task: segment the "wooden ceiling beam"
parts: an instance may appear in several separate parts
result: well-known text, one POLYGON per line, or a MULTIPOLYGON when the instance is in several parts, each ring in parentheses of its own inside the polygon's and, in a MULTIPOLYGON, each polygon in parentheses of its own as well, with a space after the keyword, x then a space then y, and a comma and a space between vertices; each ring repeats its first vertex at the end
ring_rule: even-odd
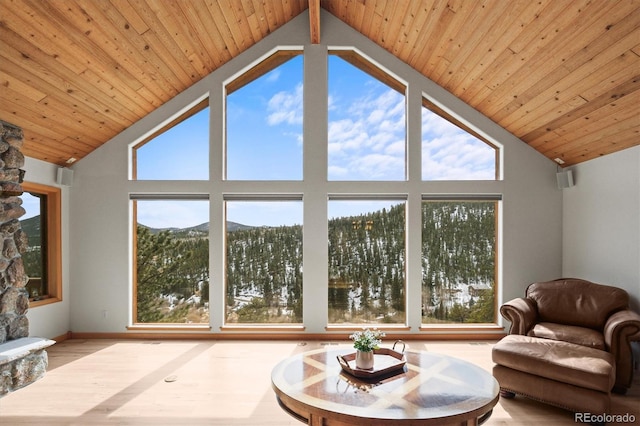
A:
POLYGON ((310 38, 312 44, 320 44, 320 0, 309 0, 309 8, 310 30, 310 38))

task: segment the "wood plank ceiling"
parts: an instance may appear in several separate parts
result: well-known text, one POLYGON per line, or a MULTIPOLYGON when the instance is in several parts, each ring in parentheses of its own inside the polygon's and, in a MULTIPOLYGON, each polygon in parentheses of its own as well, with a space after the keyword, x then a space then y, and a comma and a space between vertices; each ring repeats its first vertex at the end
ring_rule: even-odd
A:
MULTIPOLYGON (((371 0, 320 0, 320 6, 497 123, 552 160, 559 157, 568 166, 640 144, 640 0, 371 0)), ((70 157, 80 159, 141 118, 309 8, 308 0, 194 0, 172 1, 150 0, 0 0, 0 119, 23 127, 25 135, 24 155, 64 166, 70 157)), ((311 0, 311 38, 317 39, 322 28, 316 19, 319 0, 311 0)))

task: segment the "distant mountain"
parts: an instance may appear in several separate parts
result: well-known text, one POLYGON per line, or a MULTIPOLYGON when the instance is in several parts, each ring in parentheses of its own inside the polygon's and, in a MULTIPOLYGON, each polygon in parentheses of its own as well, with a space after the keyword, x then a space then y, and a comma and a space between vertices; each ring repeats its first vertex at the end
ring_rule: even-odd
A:
POLYGON ((209 230, 209 222, 206 222, 199 225, 192 227, 182 229, 182 231, 186 231, 188 232, 190 231, 207 233, 209 230))
MULTIPOLYGON (((156 234, 164 231, 168 231, 175 234, 204 234, 209 232, 209 222, 206 222, 192 227, 184 228, 154 228, 148 227, 142 224, 139 225, 149 229, 152 234, 156 234)), ((242 230, 246 230, 254 228, 254 227, 230 221, 227 221, 227 231, 230 232, 242 230)))
POLYGON ((235 222, 227 221, 227 232, 229 232, 247 230, 254 228, 255 227, 241 224, 235 222))
POLYGON ((39 215, 20 221, 22 230, 26 233, 28 237, 28 241, 30 246, 41 246, 41 221, 39 215))

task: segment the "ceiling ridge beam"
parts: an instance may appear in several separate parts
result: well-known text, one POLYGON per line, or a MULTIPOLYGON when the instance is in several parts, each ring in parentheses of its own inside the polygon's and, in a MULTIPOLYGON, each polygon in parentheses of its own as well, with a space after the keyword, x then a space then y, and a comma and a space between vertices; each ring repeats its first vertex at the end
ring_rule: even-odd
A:
POLYGON ((320 0, 309 0, 309 6, 310 32, 310 38, 311 44, 320 44, 320 0))

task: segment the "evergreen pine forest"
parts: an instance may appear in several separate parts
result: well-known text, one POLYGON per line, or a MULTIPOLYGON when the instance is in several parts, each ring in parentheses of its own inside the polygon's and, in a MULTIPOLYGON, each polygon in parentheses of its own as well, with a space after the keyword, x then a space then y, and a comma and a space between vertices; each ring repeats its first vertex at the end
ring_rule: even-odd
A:
MULTIPOLYGON (((496 202, 460 202, 424 201, 422 205, 422 323, 491 323, 495 321, 494 303, 496 234, 495 230, 496 202)), ((329 323, 380 324, 405 322, 405 207, 403 202, 390 208, 361 215, 330 219, 328 228, 329 274, 328 292, 329 323)), ((303 282, 302 247, 302 225, 272 227, 228 226, 226 246, 226 323, 302 323, 302 288, 303 282)), ((137 321, 143 323, 209 323, 209 260, 208 226, 185 229, 154 230, 139 224, 137 231, 137 321)))

